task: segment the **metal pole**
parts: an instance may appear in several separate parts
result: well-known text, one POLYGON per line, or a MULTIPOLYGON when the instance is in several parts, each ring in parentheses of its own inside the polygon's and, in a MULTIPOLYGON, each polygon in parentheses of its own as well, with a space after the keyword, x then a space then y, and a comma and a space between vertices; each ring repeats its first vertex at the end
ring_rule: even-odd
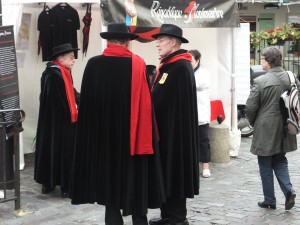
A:
POLYGON ((2 148, 2 163, 1 161, 2 167, 1 171, 2 173, 2 180, 0 180, 1 188, 3 189, 4 195, 4 199, 6 199, 6 181, 7 183, 6 175, 7 171, 6 173, 6 125, 4 123, 4 113, 0 113, 0 121, 2 124, 1 126, 0 124, 1 131, 0 133, 2 137, 0 137, 1 139, 0 143, 2 148))
POLYGON ((237 128, 237 112, 236 95, 236 88, 235 84, 236 80, 235 81, 236 75, 234 74, 235 73, 231 74, 231 107, 231 131, 236 130, 237 128))
MULTIPOLYGON (((17 210, 21 208, 20 197, 21 199, 20 192, 20 161, 19 142, 19 133, 17 129, 18 124, 19 126, 18 122, 16 122, 14 125, 13 140, 14 144, 14 177, 15 195, 16 199, 15 200, 15 210, 17 210)), ((14 112, 14 121, 20 121, 17 118, 17 114, 20 112, 14 112)))
POLYGON ((237 108, 235 90, 236 92, 235 82, 235 78, 236 74, 235 69, 235 47, 236 35, 235 28, 232 28, 232 65, 231 84, 231 128, 230 130, 232 131, 237 129, 237 108))

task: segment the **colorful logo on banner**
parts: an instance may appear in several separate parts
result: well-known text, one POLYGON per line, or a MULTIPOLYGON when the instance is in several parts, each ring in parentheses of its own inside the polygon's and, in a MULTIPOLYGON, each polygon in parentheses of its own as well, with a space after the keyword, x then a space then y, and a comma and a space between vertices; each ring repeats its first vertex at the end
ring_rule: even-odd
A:
POLYGON ((134 4, 134 0, 125 0, 125 4, 126 18, 126 25, 129 26, 136 26, 137 24, 137 13, 136 8, 134 4))

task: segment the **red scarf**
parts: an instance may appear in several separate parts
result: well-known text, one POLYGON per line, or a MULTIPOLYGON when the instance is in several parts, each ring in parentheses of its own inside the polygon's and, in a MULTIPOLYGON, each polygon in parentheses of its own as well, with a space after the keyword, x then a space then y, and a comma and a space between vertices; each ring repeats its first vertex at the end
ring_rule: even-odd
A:
POLYGON ((53 63, 54 64, 58 66, 61 72, 65 86, 65 89, 69 106, 71 118, 71 122, 74 123, 77 121, 78 111, 76 105, 74 91, 74 89, 71 75, 70 70, 69 70, 57 60, 54 60, 53 63))
MULTIPOLYGON (((161 62, 157 71, 153 84, 155 83, 157 79, 159 74, 160 74, 160 68, 164 65, 169 64, 175 62, 179 60, 187 60, 191 62, 192 60, 192 55, 189 53, 180 53, 182 54, 178 54, 163 62, 162 63, 163 59, 161 59, 161 62)), ((154 86, 155 85, 152 85, 152 91, 154 86)))
POLYGON ((106 48, 103 53, 104 56, 123 57, 132 57, 132 68, 131 91, 131 103, 130 126, 130 155, 136 155, 153 154, 152 139, 152 121, 151 117, 152 111, 151 100, 148 85, 146 79, 146 68, 144 60, 127 49, 126 47, 114 44, 108 44, 106 48))

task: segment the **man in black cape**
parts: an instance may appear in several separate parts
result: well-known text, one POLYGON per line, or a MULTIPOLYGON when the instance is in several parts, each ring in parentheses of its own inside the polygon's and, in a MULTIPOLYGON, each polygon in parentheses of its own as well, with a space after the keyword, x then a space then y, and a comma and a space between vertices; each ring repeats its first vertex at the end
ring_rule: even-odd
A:
POLYGON ((78 52, 79 48, 73 48, 70 43, 67 43, 53 48, 53 54, 50 58, 46 68, 41 77, 41 85, 40 102, 36 142, 34 178, 38 183, 42 184, 42 193, 47 194, 54 189, 56 185, 60 185, 61 189, 62 197, 68 197, 69 185, 72 163, 77 115, 78 115, 77 106, 79 99, 79 95, 74 88, 72 79, 71 70, 75 62, 75 57, 74 52, 78 52))
POLYGON ((189 224, 186 218, 187 213, 186 204, 186 198, 192 198, 199 193, 199 165, 197 153, 198 146, 197 135, 197 126, 198 122, 197 115, 197 108, 196 89, 194 73, 191 64, 192 57, 186 50, 180 49, 181 43, 188 43, 188 40, 182 37, 182 29, 173 24, 163 24, 160 29, 159 33, 152 35, 156 39, 156 44, 161 61, 156 78, 155 77, 152 93, 154 109, 155 113, 160 140, 159 145, 161 156, 164 181, 167 200, 161 207, 161 218, 150 220, 150 224, 168 224, 185 225, 189 224))
POLYGON ((138 36, 130 33, 125 23, 113 23, 108 25, 108 31, 99 33, 101 37, 107 40, 108 44, 102 55, 96 56, 90 59, 87 64, 84 72, 81 89, 81 95, 77 128, 71 191, 71 204, 97 203, 105 206, 105 224, 120 225, 124 223, 120 211, 122 210, 123 216, 132 215, 133 225, 147 225, 147 208, 159 208, 162 202, 165 201, 164 188, 155 127, 153 120, 150 91, 148 87, 146 75, 146 66, 143 59, 128 50, 129 41, 137 38, 138 36))

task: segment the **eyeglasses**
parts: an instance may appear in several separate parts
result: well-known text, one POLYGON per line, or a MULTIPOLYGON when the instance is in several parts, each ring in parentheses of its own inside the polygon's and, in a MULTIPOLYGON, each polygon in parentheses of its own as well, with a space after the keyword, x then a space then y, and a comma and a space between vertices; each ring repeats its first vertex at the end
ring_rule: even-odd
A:
POLYGON ((261 57, 261 60, 264 60, 265 58, 266 57, 261 57))
POLYGON ((160 38, 162 39, 158 39, 154 42, 157 44, 159 44, 163 42, 163 41, 169 39, 167 38, 160 38))

